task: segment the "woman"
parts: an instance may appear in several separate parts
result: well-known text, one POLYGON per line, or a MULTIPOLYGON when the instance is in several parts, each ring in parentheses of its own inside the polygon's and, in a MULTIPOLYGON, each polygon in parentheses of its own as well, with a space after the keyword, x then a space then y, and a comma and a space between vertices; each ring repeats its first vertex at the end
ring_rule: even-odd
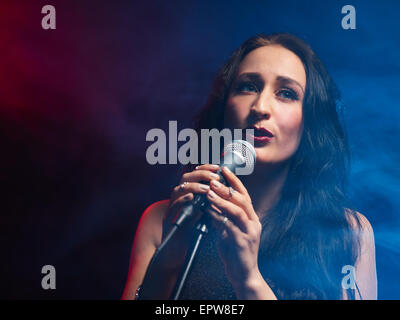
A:
MULTIPOLYGON (((291 34, 258 35, 245 41, 234 53, 218 73, 208 100, 197 120, 197 129, 206 128, 254 128, 257 165, 251 175, 238 177, 227 170, 222 171, 233 190, 218 183, 217 166, 208 164, 189 169, 184 173, 178 186, 173 189, 170 199, 158 202, 147 208, 140 221, 134 241, 128 278, 122 299, 133 299, 137 289, 142 283, 151 258, 170 228, 171 222, 185 204, 193 199, 195 194, 206 194, 212 206, 207 212, 213 222, 181 298, 190 299, 377 299, 377 290, 373 231, 367 219, 360 213, 351 208, 344 194, 349 158, 347 142, 339 121, 336 108, 339 97, 336 87, 319 59, 307 44, 291 34)), ((146 298, 169 299, 185 257, 197 216, 171 240, 158 257, 145 284, 146 298)))

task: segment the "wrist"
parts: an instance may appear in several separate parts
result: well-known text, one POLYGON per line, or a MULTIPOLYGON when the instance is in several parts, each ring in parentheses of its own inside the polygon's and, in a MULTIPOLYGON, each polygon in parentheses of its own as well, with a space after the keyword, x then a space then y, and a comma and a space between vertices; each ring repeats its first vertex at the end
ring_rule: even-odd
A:
POLYGON ((233 284, 233 285, 237 298, 241 300, 275 300, 277 299, 275 295, 269 286, 264 279, 260 272, 258 268, 252 272, 246 277, 242 279, 242 281, 233 284))
POLYGON ((241 292, 250 292, 256 290, 262 278, 261 274, 257 268, 245 276, 243 276, 238 280, 240 281, 232 282, 233 287, 237 290, 241 292))

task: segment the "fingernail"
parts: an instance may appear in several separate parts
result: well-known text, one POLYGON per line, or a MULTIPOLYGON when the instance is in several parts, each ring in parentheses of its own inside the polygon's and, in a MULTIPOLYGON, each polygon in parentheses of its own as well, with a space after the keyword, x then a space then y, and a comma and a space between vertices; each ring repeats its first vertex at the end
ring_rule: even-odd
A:
POLYGON ((210 199, 214 199, 216 196, 216 194, 211 190, 210 190, 207 195, 210 199))
POLYGON ((217 169, 221 166, 215 164, 211 164, 211 167, 215 169, 217 169))
POLYGON ((191 194, 190 193, 184 196, 184 200, 189 200, 191 198, 191 194))
POLYGON ((231 172, 231 171, 227 166, 223 166, 223 169, 227 172, 231 172))
POLYGON ((198 170, 199 166, 197 166, 196 165, 195 170, 198 170))
POLYGON ((211 183, 215 188, 219 188, 221 185, 222 184, 215 180, 212 180, 211 183))
POLYGON ((210 187, 208 185, 200 184, 199 189, 202 191, 208 191, 210 187))
POLYGON ((211 177, 214 179, 219 179, 219 175, 214 173, 211 173, 211 177))

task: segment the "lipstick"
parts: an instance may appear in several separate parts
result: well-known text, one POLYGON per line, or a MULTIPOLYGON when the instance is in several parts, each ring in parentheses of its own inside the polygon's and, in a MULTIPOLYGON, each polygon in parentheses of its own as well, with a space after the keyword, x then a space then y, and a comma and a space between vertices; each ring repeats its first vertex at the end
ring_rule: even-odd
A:
POLYGON ((256 142, 262 143, 266 143, 270 141, 274 136, 270 131, 265 128, 258 126, 253 126, 249 128, 254 130, 254 135, 250 134, 250 137, 256 142))

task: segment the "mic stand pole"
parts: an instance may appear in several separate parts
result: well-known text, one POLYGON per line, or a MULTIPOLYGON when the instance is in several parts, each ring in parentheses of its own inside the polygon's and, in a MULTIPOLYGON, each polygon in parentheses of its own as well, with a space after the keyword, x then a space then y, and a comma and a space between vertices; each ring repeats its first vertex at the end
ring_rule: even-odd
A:
POLYGON ((174 300, 178 300, 186 280, 188 276, 199 248, 201 242, 203 238, 208 232, 208 226, 207 228, 209 218, 207 214, 203 214, 203 216, 200 221, 196 227, 196 232, 186 256, 184 264, 182 268, 178 279, 175 285, 170 299, 174 300))

